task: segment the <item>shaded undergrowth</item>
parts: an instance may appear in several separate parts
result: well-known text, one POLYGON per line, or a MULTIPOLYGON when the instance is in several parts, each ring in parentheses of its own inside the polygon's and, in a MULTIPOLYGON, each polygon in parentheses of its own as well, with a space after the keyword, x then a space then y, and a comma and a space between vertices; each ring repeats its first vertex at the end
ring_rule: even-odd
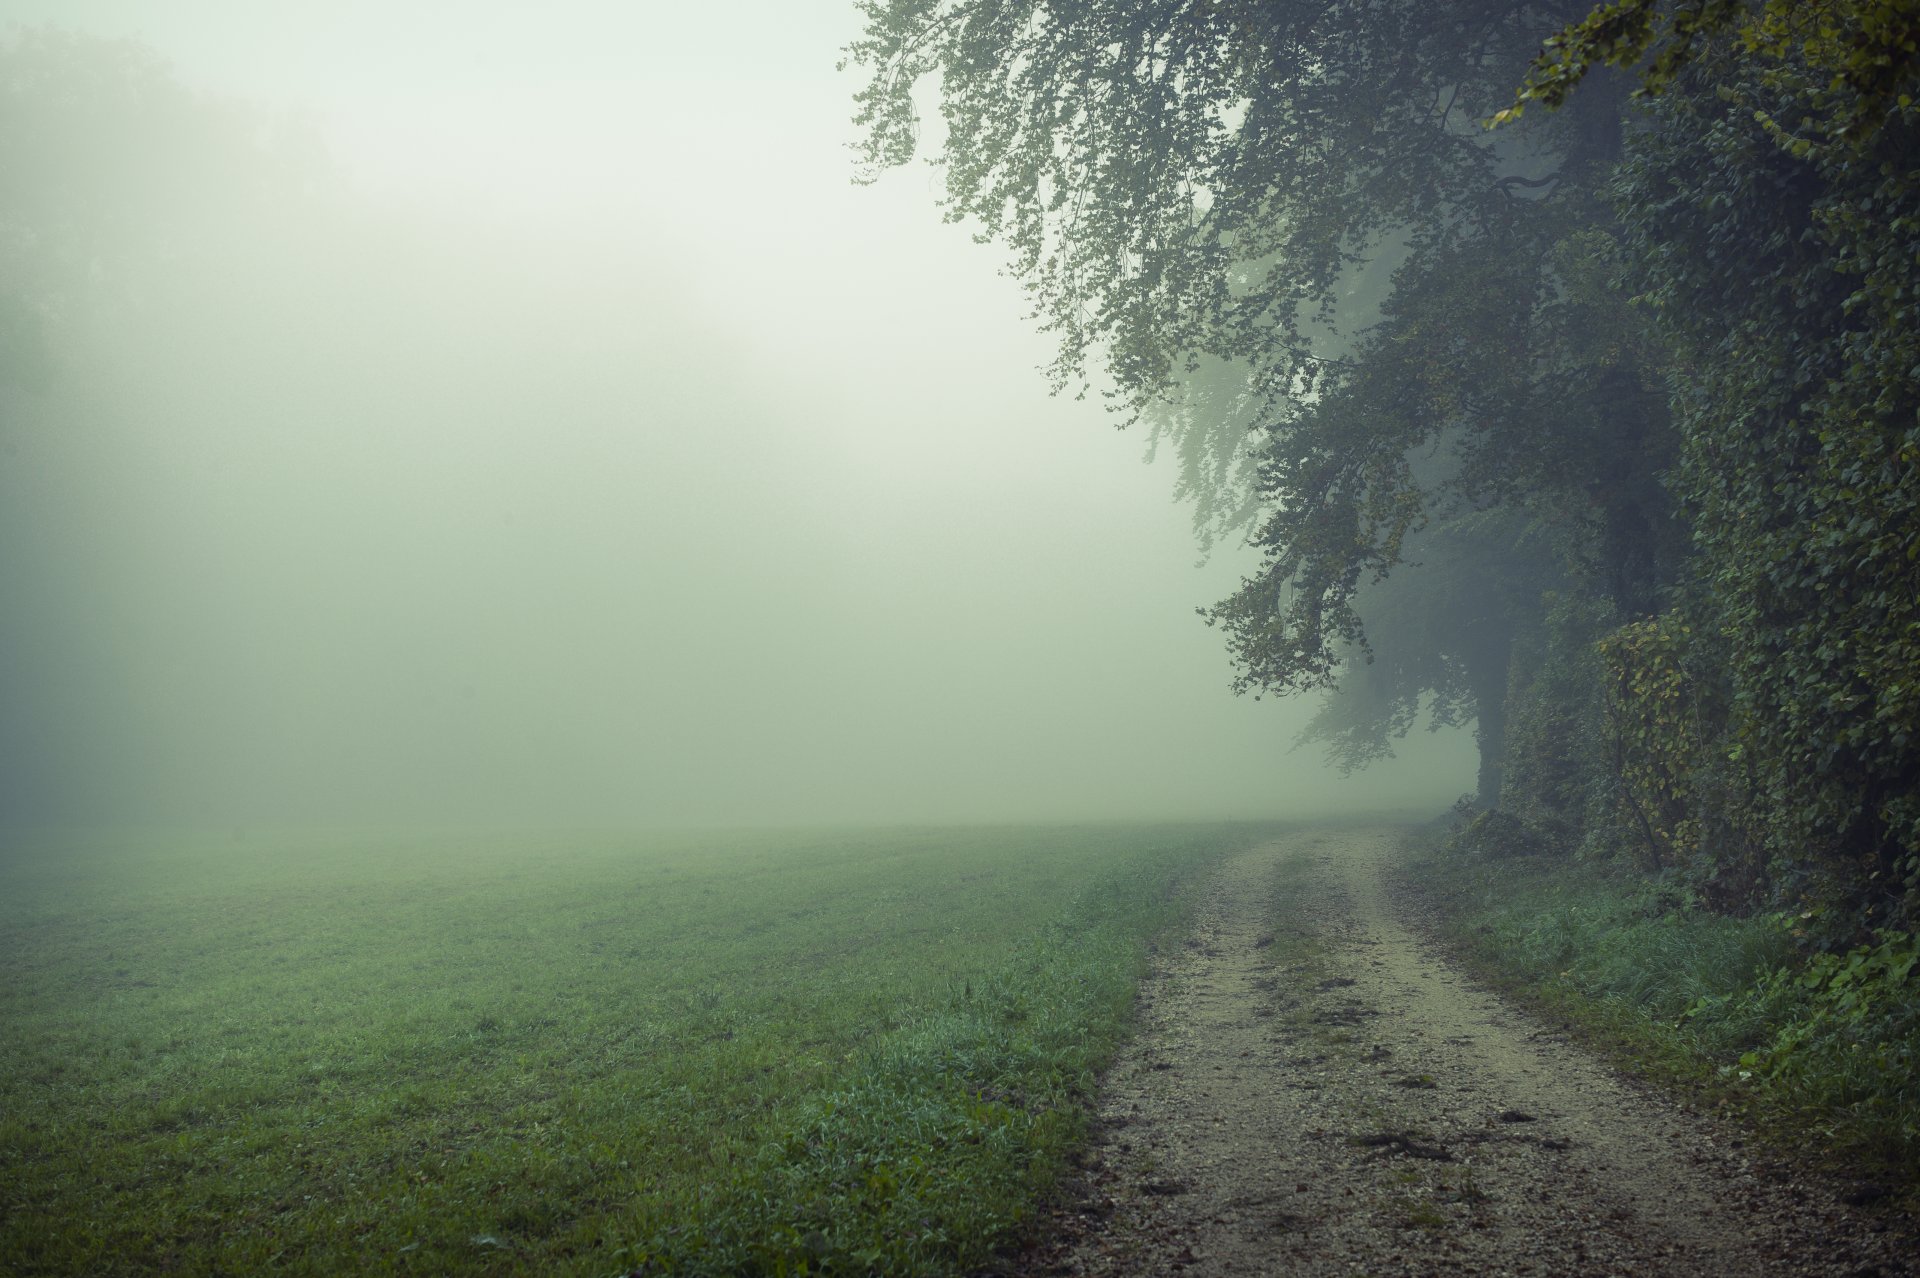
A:
POLYGON ((1846 953, 1809 952, 1792 916, 1775 913, 1735 919, 1691 906, 1684 894, 1659 879, 1559 855, 1486 855, 1444 846, 1435 837, 1403 873, 1403 885, 1436 908, 1442 927, 1471 966, 1603 1044, 1638 1070, 1693 1088, 1711 1103, 1749 1118, 1776 1140, 1823 1151, 1836 1163, 1914 1196, 1920 1168, 1920 980, 1911 936, 1883 936, 1846 953))

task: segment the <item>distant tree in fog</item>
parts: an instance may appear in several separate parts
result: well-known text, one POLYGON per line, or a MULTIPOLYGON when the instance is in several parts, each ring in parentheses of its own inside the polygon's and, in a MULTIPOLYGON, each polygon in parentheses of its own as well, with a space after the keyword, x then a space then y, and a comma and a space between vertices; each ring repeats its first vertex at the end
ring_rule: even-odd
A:
POLYGON ((63 340, 83 330, 90 315, 144 308, 163 319, 170 289, 215 251, 308 202, 327 181, 324 150, 300 123, 193 92, 181 85, 158 54, 141 44, 37 27, 0 38, 0 246, 0 385, 44 387, 57 372, 63 340))

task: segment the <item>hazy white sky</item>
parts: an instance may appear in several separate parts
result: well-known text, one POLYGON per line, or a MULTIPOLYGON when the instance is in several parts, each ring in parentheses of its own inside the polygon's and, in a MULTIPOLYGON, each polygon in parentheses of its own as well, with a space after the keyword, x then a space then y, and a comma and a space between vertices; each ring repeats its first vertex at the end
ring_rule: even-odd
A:
POLYGON ((723 5, 0 0, 0 20, 144 38, 188 85, 302 113, 323 133, 364 209, 365 260, 287 264, 287 281, 209 284, 205 323, 168 325, 118 381, 11 430, 14 518, 46 532, 75 598, 54 608, 64 665, 30 671, 51 687, 36 712, 66 733, 68 792, 58 816, 213 822, 437 820, 464 823, 1246 815, 1393 796, 1440 804, 1470 786, 1468 742, 1417 740, 1412 765, 1343 782, 1290 740, 1310 707, 1233 699, 1223 646, 1192 612, 1228 592, 1238 566, 1228 555, 1201 571, 1170 482, 1096 404, 1048 398, 1037 367, 1049 357, 995 251, 938 220, 936 177, 923 166, 861 189, 849 182, 853 77, 833 68, 857 21, 848 0, 723 5))

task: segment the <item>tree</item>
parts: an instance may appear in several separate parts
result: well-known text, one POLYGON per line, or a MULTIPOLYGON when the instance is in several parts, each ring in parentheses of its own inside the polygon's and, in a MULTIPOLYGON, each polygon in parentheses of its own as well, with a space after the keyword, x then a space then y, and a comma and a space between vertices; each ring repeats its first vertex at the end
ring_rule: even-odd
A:
POLYGON ((870 165, 903 163, 916 145, 913 86, 939 81, 949 213, 1004 241, 1060 349, 1055 378, 1084 381, 1099 351, 1117 404, 1177 443, 1203 535, 1247 524, 1263 565, 1207 616, 1227 633, 1243 692, 1340 688, 1310 731, 1346 763, 1365 763, 1410 725, 1422 703, 1480 729, 1483 800, 1499 787, 1499 740, 1518 723, 1525 805, 1563 824, 1600 811, 1648 863, 1683 870, 1706 899, 1729 909, 1787 900, 1810 906, 1835 941, 1864 925, 1910 926, 1920 909, 1920 243, 1920 7, 1911 0, 1615 0, 1574 21, 1528 4, 1024 2, 873 0, 854 58, 873 74, 861 99, 870 165), (1384 299, 1352 296, 1365 271, 1391 277, 1384 299))
POLYGON ((1358 606, 1368 622, 1369 647, 1348 652, 1337 682, 1301 738, 1324 743, 1335 765, 1348 772, 1392 754, 1392 741, 1407 734, 1425 714, 1436 727, 1474 723, 1481 761, 1475 796, 1484 809, 1500 805, 1506 769, 1508 692, 1515 638, 1536 619, 1544 593, 1560 581, 1545 529, 1516 511, 1464 509, 1438 514, 1407 542, 1407 570, 1378 581, 1359 592, 1358 606))
MULTIPOLYGON (((94 487, 81 479, 116 436, 113 411, 127 347, 113 330, 127 329, 143 351, 170 345, 140 338, 209 312, 203 294, 249 278, 264 255, 313 251, 280 226, 320 201, 328 175, 311 135, 281 119, 189 91, 146 46, 49 29, 0 32, 0 424, 0 461, 9 482, 0 498, 0 576, 6 600, 0 626, 0 823, 104 819, 85 805, 75 779, 114 771, 110 760, 136 736, 116 689, 123 663, 97 655, 126 624, 111 606, 118 567, 103 547, 119 545, 146 512, 137 509, 100 538, 71 555, 55 534, 83 523, 94 487)), ((109 474, 138 464, 118 453, 109 474)))
MULTIPOLYGON (((1217 463, 1253 421, 1252 478, 1263 567, 1207 616, 1226 633, 1242 692, 1293 692, 1330 686, 1366 662, 1374 621, 1362 616, 1363 591, 1406 565, 1411 538, 1440 512, 1515 510, 1553 533, 1557 557, 1602 582, 1629 614, 1651 607, 1669 522, 1652 468, 1666 451, 1664 407, 1631 342, 1597 348, 1579 322, 1588 302, 1571 272, 1611 244, 1612 212, 1595 197, 1619 151, 1624 84, 1583 93, 1571 108, 1492 135, 1479 122, 1510 96, 1554 21, 1535 5, 1492 0, 1464 4, 1241 2, 871 0, 852 59, 871 74, 859 97, 869 170, 904 163, 919 145, 914 86, 936 79, 945 123, 946 215, 1006 244, 1043 325, 1060 339, 1055 384, 1084 383, 1100 357, 1117 408, 1151 417, 1187 376, 1239 379, 1217 436, 1188 429, 1185 456, 1216 459, 1186 477, 1235 475, 1217 463), (1391 272, 1385 305, 1356 305, 1350 293, 1368 268, 1391 272)), ((1488 611, 1474 634, 1429 630, 1422 639, 1450 644, 1418 680, 1444 699, 1458 694, 1457 670, 1505 649, 1512 610, 1488 611)), ((1479 676, 1466 694, 1483 728, 1499 720, 1499 681, 1479 676)))
POLYGON ((57 374, 65 339, 102 311, 157 304, 162 277, 177 278, 211 252, 311 201, 330 179, 322 146, 301 123, 194 93, 177 82, 161 57, 139 42, 97 38, 51 28, 34 28, 0 38, 0 197, 0 387, 42 388, 57 374))

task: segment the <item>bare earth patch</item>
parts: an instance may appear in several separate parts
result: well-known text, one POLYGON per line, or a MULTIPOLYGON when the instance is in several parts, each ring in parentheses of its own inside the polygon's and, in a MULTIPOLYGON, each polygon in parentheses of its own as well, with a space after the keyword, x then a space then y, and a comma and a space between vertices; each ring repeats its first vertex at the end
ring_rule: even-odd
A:
POLYGON ((1207 887, 1192 937, 1158 959, 1143 992, 1142 1033, 1107 1076, 1093 1151, 1043 1242, 1020 1260, 1026 1274, 1551 1275, 1905 1275, 1920 1256, 1912 1221, 1845 1206, 1845 1190, 1757 1155, 1735 1133, 1624 1079, 1558 1035, 1464 981, 1399 915, 1381 880, 1401 844, 1396 830, 1355 828, 1310 832, 1239 855, 1207 887))

